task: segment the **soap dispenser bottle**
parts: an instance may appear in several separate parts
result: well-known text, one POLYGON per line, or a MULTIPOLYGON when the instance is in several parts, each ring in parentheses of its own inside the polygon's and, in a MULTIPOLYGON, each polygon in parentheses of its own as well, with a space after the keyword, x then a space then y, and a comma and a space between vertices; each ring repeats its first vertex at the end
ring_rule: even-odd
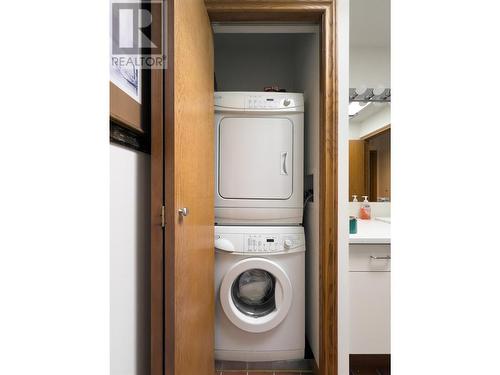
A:
POLYGON ((371 207, 368 201, 368 196, 363 196, 364 200, 361 204, 360 207, 359 214, 359 218, 365 220, 370 220, 371 218, 371 207))

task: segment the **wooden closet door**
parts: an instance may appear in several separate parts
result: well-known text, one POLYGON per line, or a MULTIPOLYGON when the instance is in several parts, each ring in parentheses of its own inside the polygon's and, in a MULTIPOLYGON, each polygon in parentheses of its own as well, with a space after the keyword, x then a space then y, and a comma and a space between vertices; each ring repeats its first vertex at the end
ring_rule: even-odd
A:
POLYGON ((167 346, 172 345, 175 375, 202 374, 214 374, 214 368, 214 145, 214 112, 213 103, 214 83, 213 42, 211 26, 203 0, 175 0, 173 12, 174 23, 173 90, 173 128, 174 152, 173 169, 174 183, 173 206, 168 205, 169 214, 174 216, 172 226, 174 238, 173 254, 174 277, 172 295, 167 295, 168 308, 173 314, 173 337, 166 336, 167 346), (184 217, 178 211, 186 207, 190 212, 184 217))
POLYGON ((162 251, 156 251, 152 246, 152 338, 151 375, 214 375, 214 369, 214 118, 213 97, 214 89, 213 42, 211 26, 203 0, 172 0, 166 2, 168 17, 164 20, 165 34, 168 40, 168 67, 164 72, 163 79, 155 82, 163 88, 163 118, 161 122, 163 131, 152 132, 152 136, 163 140, 162 146, 152 138, 153 149, 162 154, 163 190, 165 224, 162 251), (157 264, 163 264, 162 270, 157 264))

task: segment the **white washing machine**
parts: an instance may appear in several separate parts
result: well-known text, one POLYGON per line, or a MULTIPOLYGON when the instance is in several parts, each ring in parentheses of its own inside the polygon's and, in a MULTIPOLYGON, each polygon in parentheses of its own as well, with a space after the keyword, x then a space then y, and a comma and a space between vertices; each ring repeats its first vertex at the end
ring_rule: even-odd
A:
POLYGON ((215 289, 216 293, 215 328, 215 358, 221 360, 246 361, 266 361, 300 359, 304 358, 305 328, 305 240, 303 226, 280 227, 216 226, 215 231, 215 289))
POLYGON ((304 105, 303 94, 295 93, 239 92, 215 92, 215 99, 215 167, 216 171, 215 222, 219 225, 286 225, 302 223, 303 201, 303 161, 304 105))

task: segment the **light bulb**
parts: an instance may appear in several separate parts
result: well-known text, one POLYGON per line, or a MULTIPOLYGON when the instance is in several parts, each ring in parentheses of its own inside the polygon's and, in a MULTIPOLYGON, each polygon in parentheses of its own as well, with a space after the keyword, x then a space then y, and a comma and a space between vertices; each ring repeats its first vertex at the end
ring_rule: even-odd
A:
POLYGON ((356 88, 355 91, 357 95, 361 95, 367 90, 367 86, 365 85, 361 85, 361 86, 356 88))
POLYGON ((373 89, 373 94, 377 96, 381 95, 385 90, 385 87, 381 85, 377 85, 377 87, 373 89))

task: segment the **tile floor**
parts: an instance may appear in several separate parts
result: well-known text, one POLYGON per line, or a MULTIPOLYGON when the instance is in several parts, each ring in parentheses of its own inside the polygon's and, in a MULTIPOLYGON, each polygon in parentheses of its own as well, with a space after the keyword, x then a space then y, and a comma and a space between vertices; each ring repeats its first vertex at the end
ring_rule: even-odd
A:
POLYGON ((280 361, 258 362, 221 361, 216 360, 215 366, 216 370, 214 374, 219 375, 301 375, 312 374, 313 364, 311 359, 304 359, 302 360, 280 361))

